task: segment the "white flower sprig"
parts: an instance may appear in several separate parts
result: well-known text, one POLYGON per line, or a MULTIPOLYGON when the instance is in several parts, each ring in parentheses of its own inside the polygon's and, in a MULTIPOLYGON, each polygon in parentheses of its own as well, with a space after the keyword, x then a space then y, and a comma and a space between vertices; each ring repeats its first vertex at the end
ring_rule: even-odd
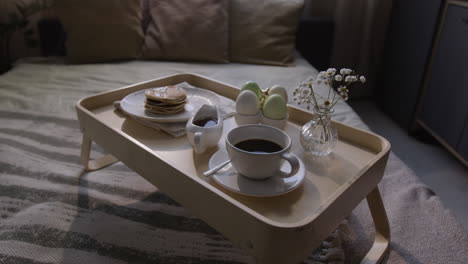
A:
POLYGON ((325 71, 321 71, 318 75, 316 79, 311 78, 303 82, 293 91, 294 101, 296 101, 298 105, 304 104, 309 111, 311 103, 315 109, 331 111, 334 106, 341 100, 347 101, 349 97, 349 91, 348 86, 352 83, 358 82, 363 83, 367 80, 364 76, 355 74, 353 70, 347 68, 343 68, 338 71, 334 68, 330 68, 325 71), (314 90, 314 85, 323 85, 329 86, 328 96, 326 97, 317 94, 314 90), (334 90, 337 92, 330 92, 334 90))

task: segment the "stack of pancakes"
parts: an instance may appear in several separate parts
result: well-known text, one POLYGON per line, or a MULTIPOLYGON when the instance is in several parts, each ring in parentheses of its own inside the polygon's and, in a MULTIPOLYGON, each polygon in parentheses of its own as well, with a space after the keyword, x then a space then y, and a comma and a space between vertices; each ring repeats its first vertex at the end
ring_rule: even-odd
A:
POLYGON ((150 89, 145 92, 146 99, 145 104, 145 110, 157 114, 164 114, 166 115, 179 113, 184 111, 184 108, 187 101, 187 97, 185 91, 181 88, 174 86, 167 86, 163 87, 154 88, 150 89))

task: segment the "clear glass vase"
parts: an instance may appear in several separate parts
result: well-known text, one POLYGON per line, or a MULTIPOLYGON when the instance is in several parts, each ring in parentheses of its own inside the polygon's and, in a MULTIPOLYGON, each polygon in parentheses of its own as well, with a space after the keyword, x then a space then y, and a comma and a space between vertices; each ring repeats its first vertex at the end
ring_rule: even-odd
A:
POLYGON ((320 109, 314 108, 314 118, 304 125, 301 130, 300 140, 301 144, 305 151, 318 156, 325 156, 331 153, 334 149, 336 145, 338 138, 338 134, 335 126, 331 121, 331 116, 334 110, 324 109, 320 109))

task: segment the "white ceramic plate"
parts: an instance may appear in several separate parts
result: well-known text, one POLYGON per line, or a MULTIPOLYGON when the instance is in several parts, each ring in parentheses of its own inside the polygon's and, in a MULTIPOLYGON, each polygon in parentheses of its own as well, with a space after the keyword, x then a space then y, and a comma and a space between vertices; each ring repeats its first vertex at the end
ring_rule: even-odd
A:
POLYGON ((144 104, 145 106, 145 96, 144 94, 146 90, 141 90, 128 95, 121 100, 120 105, 121 108, 126 114, 152 122, 183 122, 189 120, 194 114, 203 104, 214 105, 219 105, 219 99, 216 93, 204 89, 196 88, 183 87, 187 95, 188 102, 185 106, 185 111, 176 114, 168 115, 157 114, 145 111, 144 104))
MULTIPOLYGON (((285 194, 292 191, 301 185, 305 176, 305 167, 302 161, 299 158, 300 167, 296 174, 287 178, 282 178, 273 176, 265 180, 258 181, 249 179, 237 173, 237 172, 230 163, 210 177, 216 182, 231 191, 249 196, 262 197, 271 197, 285 194)), ((210 159, 208 165, 210 169, 228 159, 228 155, 225 149, 219 149, 210 159)), ((288 162, 283 162, 281 170, 287 173, 291 168, 288 162)))

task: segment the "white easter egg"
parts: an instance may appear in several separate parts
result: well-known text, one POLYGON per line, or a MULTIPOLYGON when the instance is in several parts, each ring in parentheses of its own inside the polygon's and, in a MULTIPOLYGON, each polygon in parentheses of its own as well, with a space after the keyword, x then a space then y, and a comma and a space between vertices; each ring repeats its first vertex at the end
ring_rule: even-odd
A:
POLYGON ((258 98, 256 94, 250 90, 243 90, 238 96, 236 102, 236 111, 238 114, 245 115, 256 115, 259 111, 259 102, 258 98))
POLYGON ((286 88, 282 86, 278 85, 275 85, 268 90, 269 95, 278 94, 283 97, 284 101, 287 102, 288 102, 288 96, 286 88))

